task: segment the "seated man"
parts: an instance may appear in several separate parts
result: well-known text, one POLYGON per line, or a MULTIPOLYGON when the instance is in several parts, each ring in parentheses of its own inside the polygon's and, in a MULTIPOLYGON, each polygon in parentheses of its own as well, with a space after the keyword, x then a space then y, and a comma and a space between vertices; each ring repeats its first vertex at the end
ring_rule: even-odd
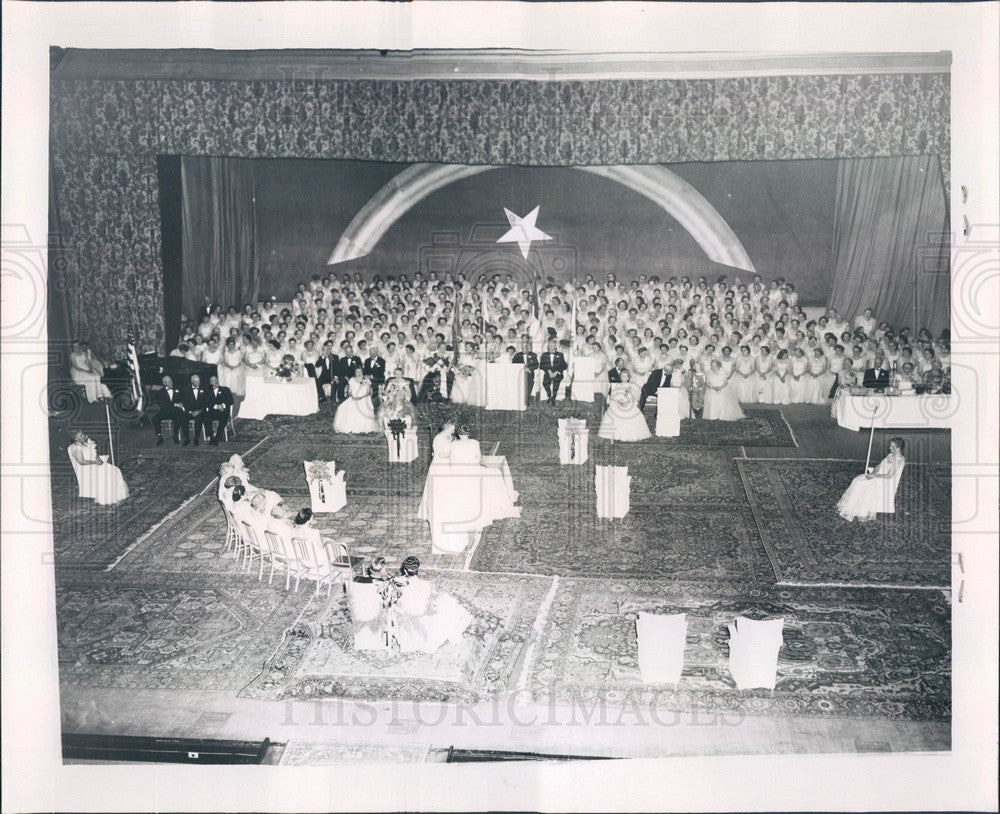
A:
POLYGON ((876 356, 872 367, 865 370, 863 380, 863 386, 868 389, 881 391, 886 389, 889 385, 890 381, 890 374, 884 363, 884 358, 881 354, 876 356))
POLYGON ((647 399, 651 396, 656 395, 658 389, 671 386, 672 365, 668 362, 661 368, 653 370, 649 375, 646 381, 642 386, 638 405, 640 412, 644 409, 647 399))
POLYGON ((194 419, 195 425, 194 446, 199 445, 201 433, 208 434, 209 425, 208 420, 208 411, 210 407, 208 391, 202 385, 200 377, 196 374, 190 378, 191 388, 183 397, 184 410, 194 419))
POLYGON ((229 388, 220 386, 217 376, 211 376, 209 380, 209 388, 206 394, 206 407, 204 423, 211 435, 210 445, 219 445, 220 438, 224 438, 225 430, 230 421, 232 407, 234 402, 232 393, 229 388), (215 431, 211 434, 213 422, 216 424, 215 431))
POLYGON ((179 443, 182 436, 185 447, 190 443, 188 425, 192 417, 185 408, 185 394, 179 389, 175 387, 170 376, 162 376, 162 386, 151 390, 151 402, 149 410, 149 415, 157 438, 156 445, 162 445, 162 422, 169 419, 173 426, 174 444, 179 443))

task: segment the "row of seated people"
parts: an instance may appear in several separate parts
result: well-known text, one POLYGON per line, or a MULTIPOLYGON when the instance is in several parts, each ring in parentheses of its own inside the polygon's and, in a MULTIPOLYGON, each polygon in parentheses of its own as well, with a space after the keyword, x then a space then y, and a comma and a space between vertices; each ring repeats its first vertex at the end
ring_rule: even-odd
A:
POLYGON ((191 444, 189 425, 194 424, 194 445, 199 445, 201 437, 208 437, 210 445, 218 445, 225 437, 232 418, 234 396, 230 389, 219 384, 218 376, 210 376, 207 386, 202 383, 200 375, 193 375, 185 387, 176 387, 171 376, 163 376, 159 385, 150 388, 150 398, 146 412, 152 423, 159 446, 163 443, 162 426, 166 420, 172 423, 174 443, 191 444))

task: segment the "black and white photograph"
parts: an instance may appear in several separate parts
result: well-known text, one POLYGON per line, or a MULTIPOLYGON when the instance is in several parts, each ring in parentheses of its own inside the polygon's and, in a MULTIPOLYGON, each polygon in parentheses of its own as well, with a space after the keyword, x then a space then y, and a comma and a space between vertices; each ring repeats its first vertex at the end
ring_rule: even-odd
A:
MULTIPOLYGON (((203 36, 142 37, 39 36, 30 51, 45 97, 29 99, 45 126, 35 175, 5 169, 4 187, 31 180, 34 221, 4 205, 4 392, 22 411, 17 431, 5 420, 4 613, 31 580, 46 609, 46 624, 16 636, 46 640, 54 764, 79 778, 200 771, 177 810, 190 810, 215 773, 269 789, 264 797, 217 797, 212 810, 687 808, 761 809, 768 775, 785 760, 820 761, 825 785, 858 784, 814 806, 947 810, 952 794, 967 811, 995 807, 997 286, 996 131, 960 152, 957 105, 971 117, 966 55, 951 47, 754 47, 627 47, 620 31, 605 47, 441 45, 398 46, 398 34, 356 48, 348 36, 215 46, 203 36), (517 799, 434 795, 492 772, 531 772, 517 799), (905 802, 892 797, 927 779, 900 758, 939 760, 969 784, 905 802), (580 798, 563 772, 642 787, 642 797, 580 798), (701 758, 726 766, 724 805, 701 758), (323 777, 302 804, 278 790, 323 777), (969 761, 966 726, 988 745, 969 761)), ((144 804, 121 789, 121 800, 91 790, 78 811, 172 805, 160 796, 144 804)), ((4 618, 4 683, 19 664, 4 618)), ((215 3, 190 3, 190 16, 211 27, 215 3)), ((811 785, 806 761, 786 788, 811 785)), ((383 26, 405 10, 381 8, 383 26)))

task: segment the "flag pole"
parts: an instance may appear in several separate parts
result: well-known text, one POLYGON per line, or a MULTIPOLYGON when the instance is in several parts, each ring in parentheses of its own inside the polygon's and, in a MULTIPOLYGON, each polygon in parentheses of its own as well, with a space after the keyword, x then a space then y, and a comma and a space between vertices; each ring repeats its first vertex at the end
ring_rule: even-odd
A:
POLYGON ((874 422, 877 412, 877 406, 874 406, 872 416, 870 430, 870 435, 867 454, 866 458, 865 473, 869 471, 871 453, 873 442, 874 431, 875 427, 874 422))
POLYGON ((110 409, 109 401, 105 400, 104 402, 106 414, 107 427, 109 443, 110 455, 112 465, 116 465, 113 439, 111 430, 110 409))

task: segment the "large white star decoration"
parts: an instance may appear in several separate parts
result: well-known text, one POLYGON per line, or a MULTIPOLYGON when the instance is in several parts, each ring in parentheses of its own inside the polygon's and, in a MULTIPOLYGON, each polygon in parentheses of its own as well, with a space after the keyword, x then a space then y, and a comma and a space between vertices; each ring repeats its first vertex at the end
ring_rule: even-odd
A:
POLYGON ((536 206, 529 214, 522 218, 504 207, 504 210, 511 227, 502 237, 498 239, 496 243, 517 243, 525 260, 527 259, 532 241, 552 240, 552 237, 539 230, 535 225, 540 207, 536 206))

